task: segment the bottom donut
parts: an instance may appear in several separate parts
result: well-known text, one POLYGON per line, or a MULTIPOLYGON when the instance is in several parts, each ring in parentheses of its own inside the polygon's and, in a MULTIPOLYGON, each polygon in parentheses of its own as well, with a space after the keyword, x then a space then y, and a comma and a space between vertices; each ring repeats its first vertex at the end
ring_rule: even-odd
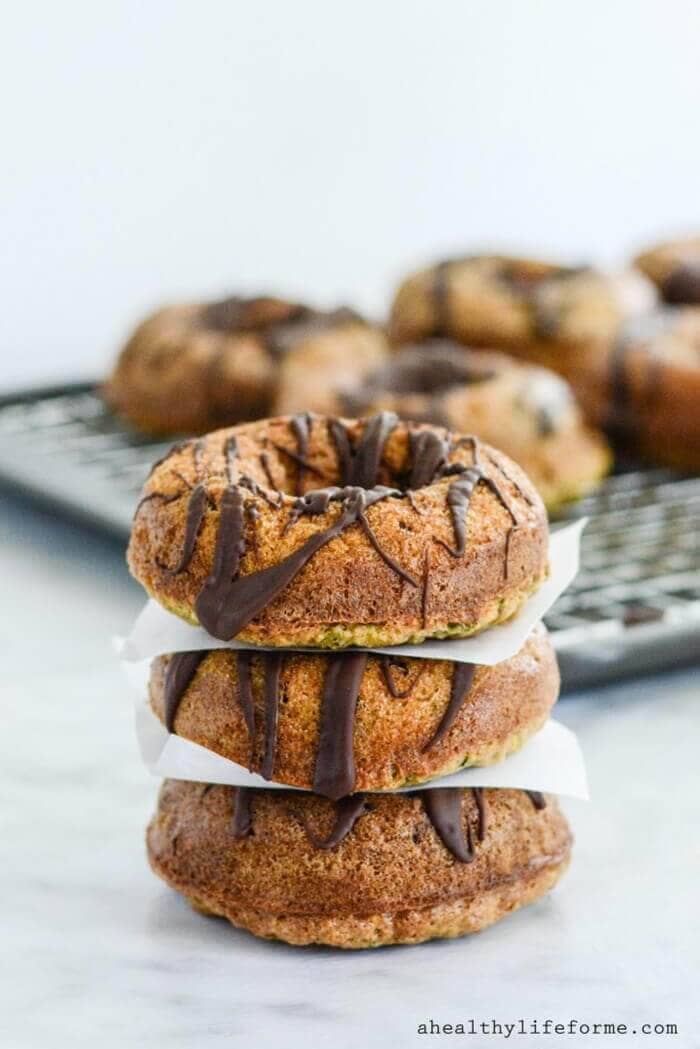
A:
POLYGON ((511 789, 439 788, 408 793, 354 795, 335 803, 308 792, 252 789, 167 780, 161 788, 157 811, 147 831, 148 856, 153 870, 201 912, 223 917, 256 935, 297 945, 321 944, 344 948, 364 948, 458 936, 480 930, 552 889, 570 859, 572 836, 566 821, 553 797, 511 789))

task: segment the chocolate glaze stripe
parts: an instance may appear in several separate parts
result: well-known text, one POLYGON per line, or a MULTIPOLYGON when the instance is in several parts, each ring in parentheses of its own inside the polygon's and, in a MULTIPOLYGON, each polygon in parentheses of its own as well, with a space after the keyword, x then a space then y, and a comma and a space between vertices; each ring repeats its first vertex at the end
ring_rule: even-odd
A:
POLYGON ((314 772, 313 791, 336 801, 354 790, 356 777, 353 747, 353 734, 355 715, 362 681, 368 656, 365 652, 341 653, 329 657, 323 688, 321 708, 319 741, 314 772))
POLYGON ((182 697, 189 686, 200 664, 208 653, 202 650, 177 653, 171 657, 166 671, 164 687, 164 720, 167 730, 173 733, 175 720, 182 697))
POLYGON ((472 795, 476 804, 478 820, 477 821, 477 839, 479 842, 483 841, 487 827, 487 813, 484 792, 484 788, 478 787, 472 788, 472 795))
POLYGON ((485 483, 511 517, 511 526, 506 535, 504 551, 504 577, 508 579, 510 543, 514 532, 519 526, 519 521, 508 501, 496 481, 485 473, 480 458, 480 444, 477 437, 472 436, 462 440, 470 441, 472 447, 473 465, 465 467, 460 464, 453 464, 442 469, 443 477, 453 473, 458 474, 458 479, 449 485, 447 499, 452 519, 456 545, 452 548, 442 540, 437 541, 454 557, 463 557, 466 547, 466 529, 468 512, 473 494, 479 483, 485 483))
POLYGON ((264 450, 260 452, 259 459, 260 463, 270 487, 274 491, 279 492, 279 489, 272 476, 270 464, 270 457, 267 451, 264 450))
POLYGON ((353 451, 347 428, 338 418, 328 419, 328 432, 335 446, 337 456, 340 482, 344 485, 348 484, 352 469, 353 451))
POLYGON ((546 806, 546 799, 543 793, 536 791, 526 790, 525 792, 536 810, 543 810, 546 806))
POLYGON ((298 465, 296 485, 296 494, 301 495, 303 491, 304 472, 311 467, 307 460, 311 426, 311 416, 307 413, 301 413, 296 415, 291 419, 290 426, 296 440, 297 448, 295 459, 298 465))
POLYGON ((208 494, 204 485, 200 483, 192 491, 189 499, 186 520, 185 533, 181 555, 176 565, 171 568, 166 565, 158 563, 159 568, 171 575, 178 575, 187 568, 193 556, 197 539, 203 523, 208 503, 208 494))
POLYGON ((392 697, 396 699, 403 699, 408 697, 413 691, 426 668, 426 664, 423 660, 414 679, 408 683, 403 690, 399 689, 394 679, 392 672, 392 667, 397 666, 406 672, 408 668, 405 660, 396 657, 385 655, 380 656, 380 667, 387 689, 392 697))
POLYGON ((466 832, 463 824, 462 803, 466 792, 464 788, 435 788, 422 792, 423 804, 427 815, 434 829, 442 842, 457 860, 466 863, 472 862, 475 856, 473 837, 470 820, 466 821, 466 832))
POLYGON ((222 497, 220 509, 218 531, 212 569, 195 601, 195 607, 199 620, 212 635, 223 641, 235 636, 236 630, 224 636, 214 629, 222 616, 226 616, 226 605, 229 599, 232 582, 238 575, 245 544, 244 507, 243 495, 237 486, 228 486, 222 497))
POLYGON ((252 816, 252 798, 253 792, 251 788, 237 787, 234 791, 232 821, 232 833, 234 838, 242 839, 250 835, 253 831, 252 816))
POLYGON ((200 437, 192 443, 192 450, 194 473, 197 481, 201 481, 205 475, 204 473, 206 464, 206 437, 200 437))
POLYGON ((271 780, 273 776, 277 741, 277 732, 280 696, 280 676, 283 665, 284 657, 281 653, 265 652, 262 657, 265 679, 264 691, 265 705, 265 736, 262 763, 260 773, 266 780, 271 780))
POLYGON ((358 521, 374 549, 389 567, 403 580, 415 587, 419 586, 418 580, 410 573, 401 567, 397 561, 383 549, 379 541, 369 523, 364 513, 361 513, 358 517, 358 521))
POLYGON ((239 447, 236 434, 230 436, 224 441, 223 451, 225 466, 226 477, 229 485, 234 483, 237 470, 237 461, 239 454, 239 447))
POLYGON ((183 497, 187 492, 179 492, 168 495, 158 492, 152 492, 143 496, 136 505, 133 516, 134 522, 142 507, 146 504, 153 501, 160 501, 163 505, 167 505, 183 497))
POLYGON ((357 821, 367 809, 365 796, 359 794, 339 799, 335 805, 336 815, 334 826, 326 838, 319 838, 305 820, 303 823, 305 831, 310 842, 317 849, 326 850, 336 847, 347 837, 354 827, 357 821))
POLYGON ((392 412, 381 412, 366 419, 362 435, 355 449, 352 445, 347 428, 340 419, 330 420, 329 431, 335 444, 338 457, 342 485, 371 489, 377 485, 380 466, 387 440, 398 424, 398 417, 392 412))
POLYGON ((450 699, 440 722, 432 737, 423 749, 424 753, 431 749, 447 735, 462 708, 471 688, 477 665, 470 663, 460 663, 454 662, 450 699))
POLYGON ((412 465, 408 483, 408 490, 418 489, 430 484, 440 476, 442 470, 446 467, 450 450, 450 440, 448 435, 442 436, 430 430, 410 432, 409 439, 412 465))
POLYGON ((155 461, 150 468, 147 477, 147 481, 151 477, 157 468, 158 468, 174 455, 177 454, 190 444, 191 439, 188 438, 177 442, 170 447, 167 452, 155 461))

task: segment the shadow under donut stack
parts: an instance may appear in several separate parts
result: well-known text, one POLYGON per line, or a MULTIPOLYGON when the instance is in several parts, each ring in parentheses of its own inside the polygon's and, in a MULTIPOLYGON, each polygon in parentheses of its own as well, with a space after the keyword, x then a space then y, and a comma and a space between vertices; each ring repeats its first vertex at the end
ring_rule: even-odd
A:
POLYGON ((472 635, 514 616, 548 575, 548 533, 545 509, 530 481, 516 465, 486 443, 434 426, 404 423, 387 411, 365 419, 353 420, 305 414, 246 424, 180 444, 153 469, 137 509, 129 551, 130 570, 162 607, 208 632, 213 647, 161 655, 150 666, 150 710, 168 731, 290 790, 166 780, 147 835, 152 869, 201 911, 220 915, 262 937, 361 948, 476 932, 552 888, 569 861, 571 834, 554 798, 533 791, 429 785, 435 778, 502 761, 542 728, 559 693, 558 668, 545 629, 538 625, 514 656, 490 667, 374 649, 472 635))

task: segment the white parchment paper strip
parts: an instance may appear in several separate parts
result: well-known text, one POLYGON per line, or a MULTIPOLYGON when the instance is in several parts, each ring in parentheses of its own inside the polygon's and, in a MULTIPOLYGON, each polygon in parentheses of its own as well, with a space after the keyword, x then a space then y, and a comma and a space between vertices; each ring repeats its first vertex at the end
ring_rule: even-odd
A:
MULTIPOLYGON (((587 520, 583 519, 550 534, 550 576, 526 603, 518 616, 506 623, 489 629, 471 638, 427 641, 421 644, 374 648, 369 651, 422 658, 443 659, 487 665, 493 665, 511 657, 519 651, 533 627, 545 614, 574 578, 579 568, 580 537, 587 520)), ((235 641, 223 642, 212 638, 203 628, 190 625, 150 600, 137 618, 128 637, 115 639, 117 650, 123 660, 134 662, 172 652, 218 648, 253 649, 257 646, 235 641)))
MULTIPOLYGON (((478 786, 535 790, 582 799, 588 799, 588 789, 584 761, 576 736, 559 722, 551 720, 522 749, 499 764, 483 768, 469 768, 420 786, 406 787, 401 790, 433 789, 440 787, 471 787, 478 786)), ((169 733, 144 700, 140 699, 136 707, 136 730, 142 758, 151 773, 160 777, 237 786, 289 789, 282 784, 268 782, 258 775, 200 745, 169 733)))

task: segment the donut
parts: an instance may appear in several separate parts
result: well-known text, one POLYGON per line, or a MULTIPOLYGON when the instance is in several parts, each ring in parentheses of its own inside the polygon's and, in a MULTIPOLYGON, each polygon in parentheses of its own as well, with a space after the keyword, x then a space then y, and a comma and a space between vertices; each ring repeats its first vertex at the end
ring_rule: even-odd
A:
POLYGON ((101 392, 112 409, 138 429, 155 434, 199 433, 270 414, 279 376, 291 359, 307 376, 320 359, 326 367, 361 374, 384 358, 387 344, 383 333, 346 308, 323 312, 298 303, 272 297, 243 298, 231 297, 218 302, 172 305, 160 310, 141 323, 127 343, 101 392))
POLYGON ((524 473, 501 453, 471 437, 455 436, 443 428, 405 423, 386 411, 360 421, 305 414, 248 423, 177 444, 153 469, 136 510, 127 557, 132 574, 161 605, 220 639, 257 643, 267 647, 375 647, 439 637, 463 637, 512 617, 548 574, 548 526, 543 502, 524 473))
POLYGON ((359 795, 334 803, 307 792, 237 788, 166 780, 161 790, 156 814, 147 831, 148 855, 153 871, 201 912, 221 916, 258 936, 297 945, 320 944, 343 948, 363 948, 457 936, 478 931, 548 892, 569 864, 572 837, 554 798, 517 790, 438 788, 405 794, 359 795))
POLYGON ((494 666, 353 652, 327 654, 219 650, 188 652, 160 657, 152 664, 149 693, 152 710, 169 730, 258 773, 269 780, 315 792, 335 800, 353 792, 395 789, 424 782, 467 766, 495 764, 522 746, 544 723, 559 693, 557 660, 544 628, 538 627, 517 655, 494 666))
POLYGON ((389 333, 395 343, 417 342, 433 336, 447 336, 470 346, 505 349, 556 370, 561 348, 605 344, 627 315, 643 311, 653 305, 653 293, 641 277, 608 275, 589 267, 567 267, 536 260, 486 254, 444 261, 410 276, 398 288, 391 311, 389 333))
POLYGON ((656 285, 664 301, 670 304, 700 305, 700 236, 671 241, 656 245, 639 254, 634 262, 638 269, 643 273, 656 285))
MULTIPOLYGON (((343 377, 324 388, 323 408, 355 415, 364 415, 382 410, 395 411, 401 418, 438 424, 458 432, 472 432, 486 442, 494 444, 520 465, 532 480, 549 510, 591 491, 610 467, 611 455, 603 435, 586 426, 569 385, 551 370, 521 362, 500 352, 468 349, 449 339, 431 339, 419 345, 404 347, 386 363, 363 377, 343 377)), ((301 383, 280 391, 280 405, 287 411, 299 411, 306 402, 312 410, 321 410, 319 403, 307 395, 301 383)))
POLYGON ((605 354, 590 364, 585 385, 581 388, 580 399, 587 416, 606 428, 615 446, 629 458, 691 471, 700 470, 700 417, 697 410, 700 403, 700 307, 666 307, 627 323, 610 342, 605 354))

